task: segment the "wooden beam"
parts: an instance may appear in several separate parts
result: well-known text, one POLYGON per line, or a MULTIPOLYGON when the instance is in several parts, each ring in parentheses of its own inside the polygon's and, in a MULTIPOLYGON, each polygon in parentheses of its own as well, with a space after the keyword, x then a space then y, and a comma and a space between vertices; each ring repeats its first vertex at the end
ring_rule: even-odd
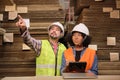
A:
POLYGON ((12 4, 14 5, 5 5, 5 11, 16 11, 16 4, 12 4))
POLYGON ((8 18, 9 20, 13 20, 16 19, 17 15, 17 12, 15 11, 10 11, 8 14, 8 18))
POLYGON ((13 33, 5 33, 4 36, 4 42, 11 42, 12 43, 14 39, 13 33))
POLYGON ((97 1, 104 1, 102 0, 94 0, 97 1))
POLYGON ((14 3, 14 1, 12 0, 0 0, 0 5, 13 5, 14 3))
POLYGON ((17 6, 17 12, 20 13, 28 13, 28 7, 26 6, 17 6))
POLYGON ((0 35, 0 45, 2 45, 2 41, 3 37, 4 36, 0 35))
POLYGON ((3 21, 3 14, 0 14, 0 21, 3 21))
POLYGON ((120 0, 116 0, 116 7, 120 9, 120 0))
POLYGON ((113 8, 111 7, 103 7, 103 12, 112 12, 113 10, 113 8))
POLYGON ((114 11, 110 12, 110 18, 114 18, 119 19, 120 17, 120 11, 118 10, 112 10, 114 11))
POLYGON ((119 53, 115 52, 110 52, 110 61, 119 61, 119 53))

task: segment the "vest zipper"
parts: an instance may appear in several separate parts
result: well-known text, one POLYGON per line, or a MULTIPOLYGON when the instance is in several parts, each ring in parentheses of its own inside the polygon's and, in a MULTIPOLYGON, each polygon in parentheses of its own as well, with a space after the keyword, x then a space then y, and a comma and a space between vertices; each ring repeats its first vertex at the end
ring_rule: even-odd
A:
POLYGON ((54 50, 52 46, 52 43, 49 41, 53 50, 55 57, 55 73, 54 74, 56 77, 57 73, 57 61, 58 53, 59 45, 58 43, 57 52, 55 54, 54 50))
POLYGON ((58 54, 59 46, 58 44, 57 52, 55 56, 55 77, 57 74, 57 62, 58 54))

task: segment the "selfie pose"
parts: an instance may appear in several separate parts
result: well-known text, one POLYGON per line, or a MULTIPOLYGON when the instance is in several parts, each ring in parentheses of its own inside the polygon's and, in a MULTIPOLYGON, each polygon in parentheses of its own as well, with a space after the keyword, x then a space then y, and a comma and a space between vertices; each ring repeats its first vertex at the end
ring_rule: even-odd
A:
POLYGON ((73 29, 71 33, 71 39, 70 41, 71 47, 64 51, 63 58, 62 56, 62 61, 61 74, 63 70, 63 69, 68 66, 69 66, 69 62, 84 62, 88 63, 86 65, 85 72, 91 72, 95 74, 98 74, 98 64, 96 52, 95 50, 88 48, 88 44, 89 45, 91 41, 91 37, 89 35, 89 31, 85 24, 81 23, 77 25, 73 28, 73 29))

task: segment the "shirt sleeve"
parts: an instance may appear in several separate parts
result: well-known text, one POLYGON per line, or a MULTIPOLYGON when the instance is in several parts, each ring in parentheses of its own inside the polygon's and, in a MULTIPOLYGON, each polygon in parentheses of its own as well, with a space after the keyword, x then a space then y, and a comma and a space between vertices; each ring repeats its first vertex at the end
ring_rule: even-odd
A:
POLYGON ((64 69, 66 65, 66 61, 63 53, 62 56, 62 61, 61 68, 60 71, 62 76, 63 69, 64 69))
POLYGON ((41 44, 41 40, 36 40, 35 38, 31 37, 30 33, 29 33, 28 29, 22 33, 23 40, 25 44, 26 44, 34 50, 37 54, 37 56, 40 55, 41 44))
POLYGON ((98 62, 97 55, 95 55, 94 61, 92 67, 90 71, 97 75, 98 75, 98 62))

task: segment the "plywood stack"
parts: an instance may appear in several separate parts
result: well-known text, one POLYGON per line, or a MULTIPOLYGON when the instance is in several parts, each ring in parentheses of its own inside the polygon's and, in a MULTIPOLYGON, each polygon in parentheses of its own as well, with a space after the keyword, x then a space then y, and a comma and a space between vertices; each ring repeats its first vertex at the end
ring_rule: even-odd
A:
MULTIPOLYGON (((117 10, 119 11, 120 9, 116 7, 116 0, 104 0, 101 2, 96 2, 94 1, 90 2, 90 4, 89 8, 84 8, 78 19, 77 23, 81 23, 79 22, 85 23, 88 27, 90 31, 90 35, 92 36, 92 43, 90 44, 94 44, 97 45, 98 50, 97 51, 98 58, 99 64, 99 74, 120 74, 120 68, 118 67, 120 63, 119 56, 120 58, 119 52, 120 54, 120 35, 119 37, 120 31, 119 32, 120 28, 120 18, 116 17, 114 17, 114 16, 118 16, 114 13, 112 14, 115 15, 111 17, 110 16, 110 15, 113 10, 117 10), (111 45, 108 45, 107 42, 108 42, 107 39, 109 37, 115 38, 115 44, 111 45), (115 60, 111 60, 113 56, 110 56, 110 52, 117 53, 115 56, 117 55, 118 59, 114 61, 115 60), (107 9, 107 10, 105 9, 106 7, 107 9)), ((119 14, 118 15, 119 17, 119 14)))
MULTIPOLYGON (((14 14, 17 15, 14 13, 10 12, 10 10, 13 10, 13 4, 11 8, 9 10, 7 6, 6 12, 5 10, 5 6, 9 4, 0 1, 0 6, 2 6, 0 10, 0 13, 4 14, 2 19, 0 15, 0 20, 4 19, 0 23, 1 23, 0 26, 1 27, 5 29, 7 33, 13 33, 13 42, 6 42, 2 43, 1 39, 3 38, 0 36, 0 44, 3 44, 1 45, 0 46, 0 76, 34 76, 35 74, 35 61, 36 55, 34 51, 32 49, 24 51, 25 49, 23 51, 23 41, 20 34, 18 27, 17 28, 15 24, 17 20, 18 19, 14 19, 13 21, 14 14), (8 20, 11 19, 13 20, 8 20)), ((32 36, 33 37, 37 39, 47 39, 48 37, 47 29, 49 25, 50 24, 55 21, 58 21, 63 23, 64 19, 64 12, 65 11, 61 10, 61 6, 59 6, 59 0, 13 0, 15 4, 15 11, 25 19, 29 21, 30 21, 30 27, 29 29, 32 36)), ((10 4, 9 6, 11 6, 10 4)))
MULTIPOLYGON (((84 8, 88 8, 89 7, 91 2, 95 0, 76 0, 76 3, 74 4, 75 10, 75 15, 79 15, 83 9, 84 8)), ((70 0, 73 1, 75 0, 70 0)), ((72 4, 72 3, 71 2, 71 4, 72 4)))

